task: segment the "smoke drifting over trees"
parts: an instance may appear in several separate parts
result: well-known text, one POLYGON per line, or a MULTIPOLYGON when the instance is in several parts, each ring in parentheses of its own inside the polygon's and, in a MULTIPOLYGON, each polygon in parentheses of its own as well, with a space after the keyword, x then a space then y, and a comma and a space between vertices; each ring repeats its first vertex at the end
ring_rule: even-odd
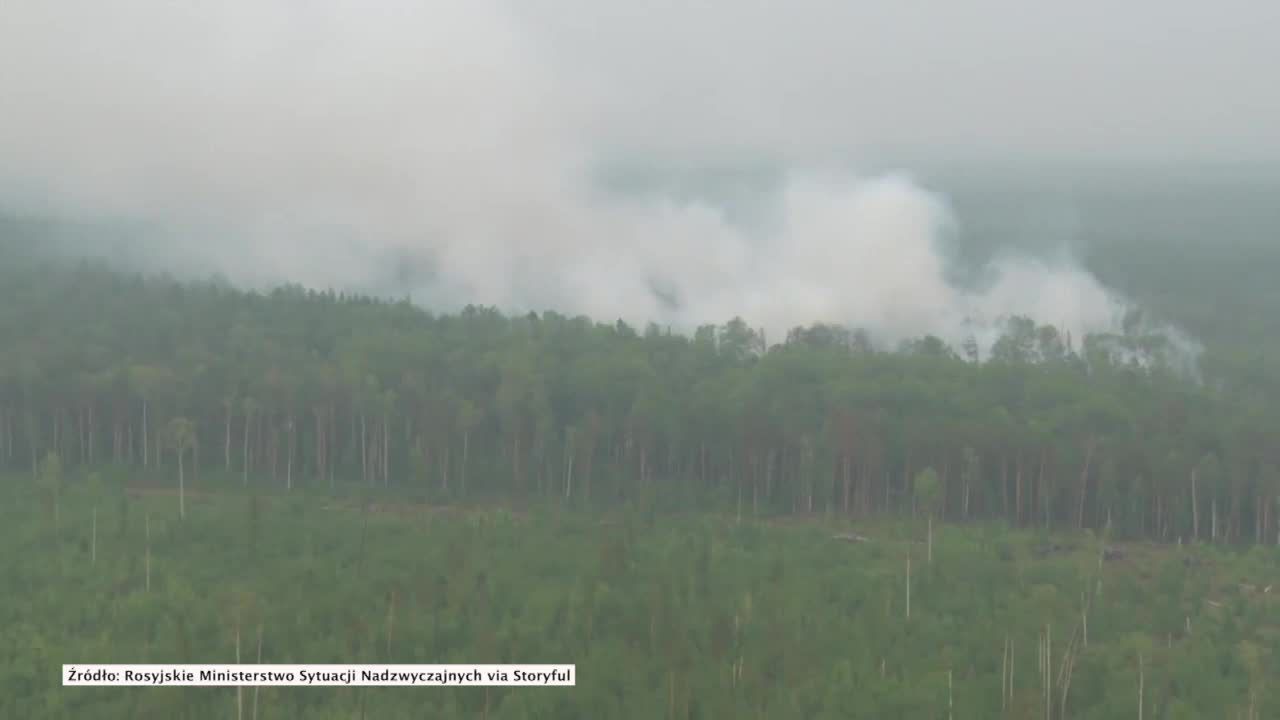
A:
MULTIPOLYGON (((1023 313, 1077 335, 1118 330, 1127 305, 1071 260, 1003 258, 990 267, 985 286, 961 289, 948 280, 945 243, 957 223, 944 197, 902 175, 858 176, 833 171, 859 152, 858 103, 814 99, 838 90, 811 59, 795 65, 795 108, 788 109, 787 74, 763 70, 769 57, 792 61, 804 53, 756 44, 764 18, 745 10, 746 29, 718 45, 700 9, 672 31, 673 53, 688 63, 689 81, 657 57, 651 75, 636 70, 637 48, 620 47, 612 62, 585 46, 577 56, 561 47, 589 33, 564 18, 601 23, 602 38, 618 31, 588 7, 512 6, 493 1, 258 3, 183 4, 138 0, 124 4, 14 2, 0 12, 0 89, 7 111, 0 129, 0 202, 19 211, 140 223, 151 263, 167 268, 218 271, 246 284, 283 282, 412 294, 417 301, 444 308, 479 302, 513 310, 548 308, 687 328, 740 315, 777 337, 795 325, 826 321, 864 328, 884 343, 930 332, 958 345, 971 336, 988 345, 999 317, 1023 313), (677 150, 696 164, 696 148, 771 157, 789 170, 767 202, 764 227, 744 227, 713 202, 613 192, 598 183, 599 170, 610 163, 677 150), (702 108, 637 117, 666 103, 702 108)), ((863 76, 851 86, 864 93, 869 142, 898 142, 922 131, 918 87, 904 94, 902 133, 888 133, 886 95, 863 76)), ((806 17, 842 11, 814 3, 806 17)), ((874 57, 852 57, 840 73, 874 57)), ((885 79, 906 71, 886 63, 885 79)))

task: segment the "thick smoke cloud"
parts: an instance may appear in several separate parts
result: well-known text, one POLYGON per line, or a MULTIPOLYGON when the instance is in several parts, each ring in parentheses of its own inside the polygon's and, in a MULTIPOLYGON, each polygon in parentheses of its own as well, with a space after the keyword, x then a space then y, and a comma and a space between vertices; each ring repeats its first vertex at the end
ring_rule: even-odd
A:
MULTIPOLYGON (((636 48, 565 50, 586 30, 547 19, 593 18, 588 6, 507 5, 491 0, 256 2, 185 3, 156 0, 51 3, 17 0, 0 8, 0 203, 26 211, 143 222, 153 239, 148 247, 157 265, 220 271, 247 285, 292 281, 314 286, 413 292, 417 301, 446 308, 477 302, 512 309, 547 309, 687 327, 741 315, 776 338, 794 325, 823 321, 862 327, 886 343, 928 332, 957 343, 972 334, 989 343, 1000 317, 1021 312, 1079 335, 1116 328, 1125 305, 1072 262, 1008 258, 995 263, 987 286, 966 290, 949 283, 943 244, 956 223, 944 199, 902 175, 856 177, 824 166, 856 155, 858 129, 846 102, 826 113, 808 73, 795 89, 800 114, 786 110, 787 92, 752 92, 753 76, 770 89, 791 79, 767 62, 769 48, 715 46, 715 34, 697 31, 700 4, 687 25, 674 24, 676 55, 695 79, 679 80, 656 46, 645 49, 666 72, 645 76, 636 48), (786 180, 768 201, 766 224, 746 227, 713 203, 610 191, 596 180, 602 163, 665 152, 692 164, 731 151, 793 163, 786 180), (662 112, 664 101, 698 106, 704 93, 708 110, 662 112)), ((885 111, 867 103, 871 143, 885 111)), ((824 70, 821 52, 803 72, 824 70)))

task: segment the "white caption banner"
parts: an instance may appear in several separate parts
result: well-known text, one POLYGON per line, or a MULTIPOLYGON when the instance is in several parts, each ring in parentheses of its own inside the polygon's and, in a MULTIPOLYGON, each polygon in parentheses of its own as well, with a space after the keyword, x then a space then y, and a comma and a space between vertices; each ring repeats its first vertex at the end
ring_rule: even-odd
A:
POLYGON ((487 665, 327 664, 284 665, 214 664, 150 664, 136 665, 114 664, 64 664, 62 668, 63 686, 70 686, 322 686, 574 686, 576 682, 576 665, 520 664, 487 665))

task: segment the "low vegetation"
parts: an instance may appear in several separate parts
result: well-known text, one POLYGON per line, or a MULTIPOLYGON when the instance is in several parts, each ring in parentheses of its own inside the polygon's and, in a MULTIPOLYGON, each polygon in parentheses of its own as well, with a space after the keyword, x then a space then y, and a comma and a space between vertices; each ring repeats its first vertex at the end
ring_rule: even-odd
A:
POLYGON ((172 486, 125 486, 126 471, 38 483, 23 475, 4 478, 0 536, 11 551, 0 608, 4 717, 265 718, 437 717, 540 718, 1134 718, 1269 717, 1280 707, 1280 554, 1273 548, 1112 541, 1104 534, 1010 530, 1004 523, 933 524, 929 551, 925 516, 851 523, 840 516, 777 520, 660 513, 640 502, 602 514, 567 510, 561 500, 485 509, 425 504, 400 492, 245 493, 233 477, 209 475, 189 489, 183 520, 172 486), (574 688, 61 688, 57 668, 63 663, 235 662, 271 663, 577 663, 574 688))

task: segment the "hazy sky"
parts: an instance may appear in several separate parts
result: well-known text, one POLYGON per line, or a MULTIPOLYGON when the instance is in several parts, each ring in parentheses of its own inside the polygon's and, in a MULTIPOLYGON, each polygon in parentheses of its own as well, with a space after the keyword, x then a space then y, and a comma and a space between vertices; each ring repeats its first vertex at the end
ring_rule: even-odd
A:
POLYGON ((832 153, 944 153, 996 161, 1020 154, 1079 160, 1079 154, 1098 156, 1109 164, 1118 160, 1245 159, 1280 157, 1280 92, 1274 74, 1280 66, 1280 4, 1263 0, 1081 0, 1037 3, 1014 0, 904 0, 869 2, 842 0, 648 0, 642 3, 587 0, 524 0, 511 6, 563 72, 593 87, 592 127, 603 144, 671 153, 677 158, 713 151, 778 153, 806 160, 822 160, 832 153))
POLYGON ((225 271, 241 281, 377 287, 408 257, 420 271, 424 302, 546 308, 689 325, 743 313, 776 331, 797 323, 832 321, 866 326, 888 339, 925 331, 957 338, 966 320, 1026 311, 1074 330, 1107 329, 1124 305, 1069 260, 1001 259, 995 286, 977 294, 949 286, 940 246, 955 223, 943 188, 922 189, 907 174, 877 175, 958 159, 975 166, 1273 161, 1280 158, 1280 95, 1270 74, 1280 63, 1277 4, 1260 2, 938 2, 582 0, 225 0, 203 3, 175 0, 6 0, 0 14, 0 204, 48 212, 139 220, 157 231, 156 257, 225 271), (598 186, 598 170, 619 164, 697 167, 758 162, 780 167, 785 179, 768 200, 769 230, 739 227, 714 202, 616 196, 598 186))

